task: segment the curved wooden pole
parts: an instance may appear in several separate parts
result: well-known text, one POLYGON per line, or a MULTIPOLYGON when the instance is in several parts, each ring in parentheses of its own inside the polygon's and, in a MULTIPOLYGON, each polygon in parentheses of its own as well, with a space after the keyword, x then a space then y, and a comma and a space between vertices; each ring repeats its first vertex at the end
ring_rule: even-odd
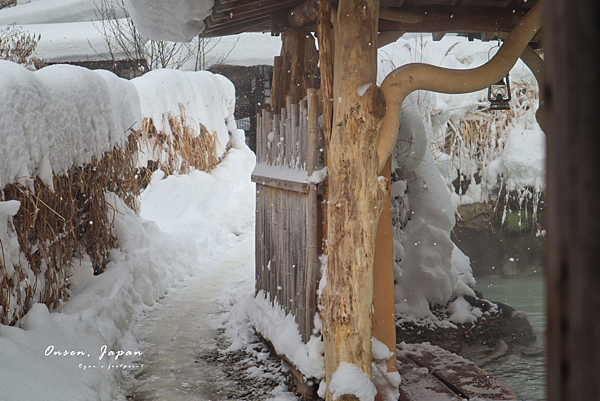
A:
MULTIPOLYGON (((521 58, 532 72, 537 80, 540 92, 543 91, 544 86, 545 66, 544 60, 536 53, 534 49, 527 45, 521 56, 521 58)), ((540 101, 538 109, 536 112, 536 118, 538 123, 544 132, 547 132, 545 125, 545 108, 543 102, 543 96, 540 96, 540 101)))
POLYGON ((493 58, 487 63, 477 68, 461 70, 449 69, 421 63, 411 63, 396 69, 387 76, 381 87, 385 95, 387 107, 387 111, 383 120, 379 137, 377 150, 378 162, 378 173, 382 170, 388 158, 392 153, 395 146, 398 133, 401 107, 404 100, 410 93, 416 90, 424 90, 452 94, 468 93, 480 90, 496 83, 506 75, 514 65, 529 42, 541 27, 542 15, 541 2, 537 2, 510 34, 504 44, 493 58))

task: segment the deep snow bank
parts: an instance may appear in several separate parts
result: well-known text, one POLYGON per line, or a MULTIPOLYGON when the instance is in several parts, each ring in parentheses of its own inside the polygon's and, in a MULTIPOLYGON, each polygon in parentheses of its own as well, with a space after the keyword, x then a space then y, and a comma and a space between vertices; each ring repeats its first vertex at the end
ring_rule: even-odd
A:
MULTIPOLYGON (((203 83, 204 74, 186 75, 164 72, 160 75, 170 83, 170 93, 163 88, 161 94, 177 107, 179 103, 188 104, 188 113, 207 126, 219 125, 216 129, 231 135, 232 149, 220 166, 210 173, 195 172, 187 176, 172 176, 162 182, 158 173, 144 198, 151 202, 152 198, 172 199, 170 212, 185 211, 198 220, 196 235, 172 237, 159 230, 155 223, 140 218, 113 193, 105 193, 111 206, 109 217, 113 222, 112 232, 121 247, 112 251, 104 273, 94 277, 90 259, 85 256, 75 262, 70 284, 71 298, 55 311, 49 312, 45 305, 36 304, 21 321, 19 327, 0 326, 0 391, 3 400, 124 400, 119 388, 120 370, 137 368, 131 361, 138 347, 129 330, 135 317, 187 277, 202 271, 202 256, 198 251, 198 244, 206 244, 200 251, 207 253, 227 250, 228 237, 252 220, 254 189, 250 179, 255 155, 244 145, 243 131, 235 129, 232 105, 216 97, 234 99, 232 85, 222 78, 214 78, 202 98, 202 85, 193 85, 194 77, 203 83), (204 103, 200 112, 190 105, 193 99, 184 96, 199 96, 204 103), (178 197, 174 190, 186 192, 190 188, 192 195, 178 197), (205 115, 211 116, 207 122, 200 119, 205 115), (194 92, 184 90, 193 86, 194 92)), ((36 174, 46 181, 55 174, 67 174, 70 166, 87 163, 91 157, 100 156, 113 144, 124 139, 126 130, 140 120, 142 113, 136 86, 107 72, 92 72, 79 67, 61 66, 49 67, 34 73, 11 63, 0 62, 0 87, 4 96, 1 103, 0 124, 3 135, 0 144, 0 178, 3 185, 21 179, 26 185, 36 174)), ((19 245, 2 230, 3 262, 18 261, 19 245)), ((12 202, 0 202, 0 224, 6 227, 20 206, 12 202)), ((154 93, 144 92, 145 105, 164 104, 164 99, 153 99, 154 93)))

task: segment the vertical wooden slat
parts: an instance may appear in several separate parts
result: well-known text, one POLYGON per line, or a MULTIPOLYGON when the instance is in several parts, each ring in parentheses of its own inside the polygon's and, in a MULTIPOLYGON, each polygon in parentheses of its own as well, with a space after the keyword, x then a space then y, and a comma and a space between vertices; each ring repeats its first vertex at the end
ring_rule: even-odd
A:
MULTIPOLYGON (((280 128, 281 130, 280 122, 280 118, 279 114, 275 114, 274 116, 273 127, 273 131, 274 133, 272 137, 274 139, 273 143, 275 144, 276 142, 276 138, 279 138, 281 135, 280 128)), ((271 154, 270 157, 270 164, 272 164, 273 158, 271 154)))
POLYGON ((280 56, 275 56, 274 61, 273 74, 271 92, 271 100, 273 107, 273 111, 278 114, 282 106, 281 100, 282 98, 281 93, 283 89, 283 83, 282 79, 283 69, 283 58, 280 56))
MULTIPOLYGON (((311 332, 313 324, 313 317, 316 311, 316 300, 317 278, 320 274, 320 266, 318 266, 317 215, 317 194, 316 185, 312 184, 307 199, 306 213, 307 241, 306 279, 305 302, 305 324, 307 328, 307 332, 311 332)), ((308 148, 307 161, 307 171, 309 176, 313 173, 317 166, 318 129, 317 124, 317 98, 315 89, 308 89, 308 105, 309 119, 307 137, 308 148)))
MULTIPOLYGON (((280 136, 278 140, 278 142, 280 138, 285 138, 287 134, 288 130, 288 123, 289 115, 287 107, 282 109, 280 136)), ((282 161, 283 160, 284 154, 283 150, 283 146, 280 145, 278 149, 278 159, 280 156, 282 161)))
MULTIPOLYGON (((332 101, 333 97, 333 50, 331 22, 331 0, 319 0, 319 11, 317 27, 321 82, 321 95, 323 104, 324 136, 323 151, 324 161, 324 165, 328 166, 328 159, 329 143, 331 136, 333 112, 333 105, 332 101)), ((323 247, 323 253, 327 254, 326 244, 327 242, 327 212, 328 188, 329 180, 325 180, 323 184, 323 195, 324 201, 321 207, 321 211, 323 218, 322 225, 323 247)))

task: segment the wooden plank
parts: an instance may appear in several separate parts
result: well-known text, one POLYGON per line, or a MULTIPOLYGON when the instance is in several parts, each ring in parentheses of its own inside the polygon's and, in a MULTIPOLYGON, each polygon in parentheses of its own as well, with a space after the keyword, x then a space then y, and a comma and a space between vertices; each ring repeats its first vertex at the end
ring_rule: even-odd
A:
MULTIPOLYGON (((332 105, 333 93, 333 51, 332 40, 331 17, 331 0, 321 0, 319 3, 319 17, 317 27, 319 46, 320 74, 321 74, 321 93, 324 125, 323 134, 323 146, 324 166, 328 166, 328 158, 329 144, 332 128, 333 104, 332 105)), ((322 253, 327 254, 326 244, 327 242, 327 226, 328 188, 329 180, 326 179, 323 185, 323 195, 324 201, 321 206, 322 224, 322 253)))
POLYGON ((379 25, 381 32, 390 31, 417 32, 438 32, 461 33, 494 31, 509 32, 517 25, 528 10, 523 8, 514 10, 512 8, 468 7, 428 6, 426 7, 403 7, 402 11, 410 14, 424 16, 420 22, 410 23, 385 20, 380 20, 379 25))
MULTIPOLYGON (((277 138, 281 138, 281 127, 280 118, 279 114, 275 114, 274 117, 273 127, 274 135, 273 134, 274 142, 272 143, 276 143, 277 138)), ((273 163, 273 159, 271 157, 269 160, 271 165, 273 163)))
POLYGON ((292 104, 291 107, 292 112, 291 113, 292 116, 291 121, 292 132, 288 140, 287 150, 288 158, 288 163, 291 167, 294 157, 294 153, 295 143, 299 137, 299 104, 292 104))
POLYGON ((441 381, 456 393, 468 399, 477 397, 488 400, 519 401, 518 395, 512 391, 509 387, 499 381, 485 371, 466 359, 436 346, 434 352, 428 349, 418 348, 418 352, 409 353, 406 356, 414 361, 421 366, 428 369, 441 381))
POLYGON ((293 382, 298 391, 303 398, 310 399, 317 399, 316 391, 318 388, 318 383, 313 379, 307 379, 286 356, 278 353, 272 343, 257 332, 258 337, 266 344, 268 345, 274 355, 277 355, 287 366, 293 382))
MULTIPOLYGON (((306 311, 306 323, 308 330, 310 336, 314 323, 314 315, 317 309, 317 288, 320 277, 320 266, 318 262, 317 206, 317 194, 316 185, 311 184, 309 195, 306 200, 306 248, 307 246, 305 274, 306 288, 304 295, 304 299, 306 311)), ((315 89, 309 89, 307 93, 308 105, 307 158, 306 164, 308 175, 312 174, 317 166, 318 131, 317 98, 315 89)))
POLYGON ((261 184, 256 185, 256 207, 255 230, 255 269, 256 280, 255 281, 255 294, 264 289, 263 287, 262 280, 264 273, 263 256, 264 258, 262 239, 263 232, 262 227, 262 210, 261 205, 262 199, 260 191, 261 184))
POLYGON ((588 0, 556 0, 544 2, 545 17, 544 34, 545 59, 547 70, 543 97, 546 108, 547 144, 547 216, 548 228, 546 265, 548 300, 548 401, 585 400, 600 400, 600 320, 597 315, 600 308, 600 270, 597 265, 600 258, 600 209, 597 204, 600 193, 600 160, 598 153, 600 138, 597 131, 600 124, 600 101, 598 94, 600 83, 596 66, 600 61, 599 43, 596 39, 600 33, 598 22, 600 2, 588 0))
POLYGON ((402 379, 400 387, 400 401, 423 401, 427 400, 446 401, 462 401, 463 399, 444 385, 441 381, 431 374, 428 369, 422 367, 407 357, 398 357, 397 367, 402 379))

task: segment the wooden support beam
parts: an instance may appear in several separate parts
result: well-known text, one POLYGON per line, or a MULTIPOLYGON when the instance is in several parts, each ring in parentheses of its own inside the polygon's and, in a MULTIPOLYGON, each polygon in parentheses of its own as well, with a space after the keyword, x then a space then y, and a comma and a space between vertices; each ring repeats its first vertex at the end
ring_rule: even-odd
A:
POLYGON ((544 44, 547 73, 543 100, 547 109, 547 208, 548 254, 546 260, 548 328, 548 401, 600 400, 600 340, 600 320, 597 315, 600 308, 600 269, 597 264, 600 259, 600 209, 597 202, 600 197, 600 160, 598 153, 600 138, 597 131, 600 124, 600 79, 597 69, 600 59, 600 46, 596 39, 600 33, 598 22, 600 3, 594 0, 555 0, 544 2, 545 14, 544 44))
POLYGON ((381 19, 379 26, 380 31, 432 32, 472 32, 499 31, 509 32, 516 26, 528 10, 522 9, 482 7, 459 7, 437 6, 429 6, 427 7, 405 7, 400 10, 409 15, 422 16, 422 20, 415 22, 403 22, 381 19))
POLYGON ((318 0, 306 0, 296 7, 291 10, 288 16, 288 19, 292 28, 298 28, 314 26, 317 22, 319 9, 318 0))
POLYGON ((299 103, 306 95, 306 90, 313 87, 315 73, 317 68, 319 55, 316 49, 315 40, 311 33, 303 29, 299 30, 292 29, 285 32, 283 36, 283 42, 281 51, 280 60, 275 59, 273 84, 272 89, 275 93, 272 100, 273 108, 276 113, 285 106, 285 100, 287 96, 291 96, 293 104, 299 103))
MULTIPOLYGON (((376 228, 387 194, 385 180, 378 181, 376 151, 380 125, 385 112, 385 100, 382 90, 376 86, 377 74, 377 47, 379 0, 341 0, 337 10, 337 21, 334 27, 335 35, 333 102, 333 129, 328 153, 329 194, 327 214, 328 259, 327 274, 327 283, 322 296, 322 316, 325 351, 326 375, 328 384, 327 401, 332 401, 331 382, 334 374, 342 362, 354 365, 370 377, 372 373, 372 324, 373 270, 376 228)), ((349 394, 338 394, 340 401, 356 399, 349 394)))
MULTIPOLYGON (((379 221, 376 237, 376 244, 373 273, 373 311, 372 336, 387 346, 394 356, 387 361, 388 372, 396 372, 396 339, 395 306, 394 263, 391 199, 391 156, 387 162, 381 174, 387 180, 387 194, 384 206, 379 221)), ((382 400, 379 392, 376 401, 382 400)))
MULTIPOLYGON (((331 17, 331 0, 320 0, 319 5, 319 14, 317 26, 317 35, 319 42, 320 76, 321 74, 321 96, 323 105, 324 139, 323 154, 324 152, 324 165, 328 166, 328 159, 329 145, 332 127, 333 105, 332 101, 333 97, 333 57, 332 40, 331 17)), ((327 254, 327 228, 328 187, 329 179, 327 178, 323 185, 323 195, 324 201, 322 205, 323 215, 323 235, 322 250, 324 254, 327 254)))

